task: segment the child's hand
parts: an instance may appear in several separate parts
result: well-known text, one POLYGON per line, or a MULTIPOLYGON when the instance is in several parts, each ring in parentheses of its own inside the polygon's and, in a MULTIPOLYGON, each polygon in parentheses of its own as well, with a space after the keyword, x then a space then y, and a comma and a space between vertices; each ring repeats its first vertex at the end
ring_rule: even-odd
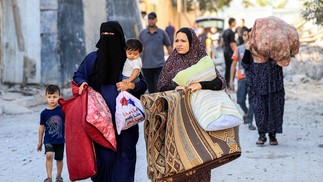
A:
POLYGON ((130 79, 125 79, 121 81, 124 82, 126 84, 127 84, 132 81, 128 80, 130 79))
POLYGON ((42 143, 38 143, 37 148, 38 153, 39 152, 42 151, 42 143))
POLYGON ((232 82, 230 82, 230 90, 234 91, 235 90, 234 85, 234 83, 232 82))

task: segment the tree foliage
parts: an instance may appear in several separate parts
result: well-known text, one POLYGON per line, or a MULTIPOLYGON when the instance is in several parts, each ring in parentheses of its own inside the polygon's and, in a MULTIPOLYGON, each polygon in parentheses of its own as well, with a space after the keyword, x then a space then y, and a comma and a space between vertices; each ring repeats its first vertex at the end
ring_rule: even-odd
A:
POLYGON ((302 15, 305 20, 310 21, 312 20, 315 24, 319 25, 323 25, 323 1, 321 0, 306 0, 303 5, 304 6, 301 12, 302 15))
POLYGON ((284 8, 288 2, 288 0, 256 0, 255 2, 250 0, 243 0, 242 3, 243 6, 247 8, 248 7, 254 7, 258 6, 261 7, 270 6, 274 8, 275 9, 277 9, 284 8))
MULTIPOLYGON (((216 0, 197 0, 197 1, 199 4, 199 10, 202 11, 218 12, 219 11, 224 7, 229 5, 232 0, 220 0, 222 1, 216 0)), ((187 4, 188 6, 188 10, 192 10, 192 7, 194 7, 194 0, 188 0, 187 4)))

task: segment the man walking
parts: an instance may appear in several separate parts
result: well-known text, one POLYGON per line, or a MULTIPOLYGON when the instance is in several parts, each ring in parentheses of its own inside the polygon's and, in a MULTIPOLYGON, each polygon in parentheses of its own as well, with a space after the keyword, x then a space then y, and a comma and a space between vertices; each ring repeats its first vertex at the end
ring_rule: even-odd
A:
POLYGON ((245 26, 245 20, 243 19, 241 19, 240 26, 237 27, 235 33, 239 34, 238 35, 238 46, 244 44, 243 37, 243 32, 249 29, 245 26))
POLYGON ((149 93, 153 93, 157 91, 156 86, 157 88, 157 83, 161 70, 165 63, 164 52, 164 46, 168 47, 167 48, 168 54, 171 54, 172 48, 171 43, 165 31, 161 29, 156 26, 157 20, 157 16, 155 12, 148 13, 148 26, 140 32, 139 36, 139 40, 143 43, 142 64, 142 69, 143 73, 148 85, 148 89, 149 93))
POLYGON ((223 50, 225 62, 225 78, 227 86, 228 87, 230 87, 230 71, 232 62, 232 58, 231 58, 237 46, 236 45, 235 38, 235 34, 233 31, 233 29, 236 25, 236 21, 234 18, 230 18, 228 22, 229 24, 229 28, 224 31, 222 36, 224 45, 224 50, 223 50))
POLYGON ((174 39, 175 29, 173 25, 172 27, 171 21, 169 21, 169 25, 167 26, 165 30, 168 35, 169 39, 170 39, 171 45, 173 48, 174 39))

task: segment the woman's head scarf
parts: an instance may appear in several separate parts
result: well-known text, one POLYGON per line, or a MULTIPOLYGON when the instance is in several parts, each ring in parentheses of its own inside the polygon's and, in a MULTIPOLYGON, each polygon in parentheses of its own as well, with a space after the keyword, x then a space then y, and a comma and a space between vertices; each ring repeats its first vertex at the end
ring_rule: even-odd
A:
POLYGON ((125 47, 125 38, 123 30, 120 24, 116 21, 107 21, 109 22, 102 23, 100 29, 100 38, 96 46, 98 48, 97 55, 97 59, 94 66, 92 70, 92 81, 98 86, 102 84, 114 84, 118 82, 120 78, 120 74, 123 68, 124 63, 126 59, 126 55, 124 47, 125 47), (103 32, 107 32, 106 34, 102 34, 103 32))
POLYGON ((175 48, 173 51, 166 61, 165 65, 162 70, 158 81, 157 88, 159 91, 161 87, 166 86, 176 86, 177 84, 171 80, 176 76, 176 74, 179 72, 197 63, 199 60, 207 55, 205 48, 201 43, 199 39, 196 35, 193 29, 185 27, 180 29, 176 32, 176 36, 179 32, 187 34, 185 35, 187 35, 190 47, 188 52, 185 54, 179 54, 175 48))

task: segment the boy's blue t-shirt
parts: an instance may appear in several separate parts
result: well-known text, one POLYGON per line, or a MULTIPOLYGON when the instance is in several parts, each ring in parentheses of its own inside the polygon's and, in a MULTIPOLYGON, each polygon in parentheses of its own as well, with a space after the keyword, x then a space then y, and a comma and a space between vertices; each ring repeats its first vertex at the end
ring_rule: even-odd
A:
POLYGON ((44 125, 45 127, 45 132, 44 139, 43 143, 46 144, 48 143, 53 144, 61 144, 65 143, 64 126, 65 122, 64 119, 64 115, 61 109, 61 106, 57 106, 54 110, 45 109, 41 112, 40 119, 40 125, 44 125))

